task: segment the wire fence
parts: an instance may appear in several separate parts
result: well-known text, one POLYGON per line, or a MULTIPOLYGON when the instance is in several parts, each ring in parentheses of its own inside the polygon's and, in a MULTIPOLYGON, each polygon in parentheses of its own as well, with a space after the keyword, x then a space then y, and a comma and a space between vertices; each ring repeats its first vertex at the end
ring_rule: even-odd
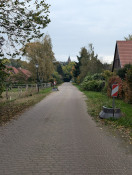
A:
POLYGON ((19 84, 19 85, 17 84, 11 85, 7 88, 6 89, 2 94, 2 98, 0 98, 0 102, 6 102, 8 100, 12 101, 13 100, 25 97, 32 96, 32 95, 37 93, 38 91, 38 85, 40 90, 51 87, 51 83, 42 83, 40 84, 19 84))

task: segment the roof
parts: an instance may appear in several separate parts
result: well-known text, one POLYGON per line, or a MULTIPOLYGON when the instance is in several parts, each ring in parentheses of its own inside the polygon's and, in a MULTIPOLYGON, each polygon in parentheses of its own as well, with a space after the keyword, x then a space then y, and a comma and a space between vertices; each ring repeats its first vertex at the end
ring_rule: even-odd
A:
POLYGON ((121 67, 124 67, 125 64, 132 64, 132 41, 117 41, 117 45, 119 57, 120 59, 121 67))
POLYGON ((12 66, 6 66, 7 68, 11 68, 11 70, 9 70, 15 74, 19 74, 17 73, 22 72, 27 78, 31 77, 31 72, 28 70, 24 69, 20 67, 21 68, 16 68, 12 66))
POLYGON ((30 76, 31 78, 31 72, 27 70, 22 68, 18 68, 19 72, 20 71, 29 78, 30 76))
POLYGON ((19 70, 16 68, 12 66, 7 66, 5 67, 11 68, 14 73, 15 74, 19 73, 19 70))

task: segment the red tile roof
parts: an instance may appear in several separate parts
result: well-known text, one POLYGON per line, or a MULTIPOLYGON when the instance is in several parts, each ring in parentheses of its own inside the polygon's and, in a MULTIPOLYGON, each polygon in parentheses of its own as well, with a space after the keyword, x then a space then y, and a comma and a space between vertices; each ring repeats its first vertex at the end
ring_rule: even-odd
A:
POLYGON ((19 72, 20 71, 29 78, 30 76, 31 78, 31 72, 27 70, 22 68, 18 68, 19 72))
POLYGON ((15 74, 19 73, 19 70, 16 68, 11 66, 7 66, 7 67, 12 69, 11 72, 13 72, 15 74))
POLYGON ((22 72, 27 78, 31 77, 31 72, 28 70, 21 68, 16 68, 12 66, 6 66, 7 68, 11 68, 11 70, 9 70, 15 74, 19 74, 17 73, 22 72))
POLYGON ((117 41, 117 45, 119 57, 120 59, 121 67, 122 67, 126 64, 132 64, 132 41, 117 41))

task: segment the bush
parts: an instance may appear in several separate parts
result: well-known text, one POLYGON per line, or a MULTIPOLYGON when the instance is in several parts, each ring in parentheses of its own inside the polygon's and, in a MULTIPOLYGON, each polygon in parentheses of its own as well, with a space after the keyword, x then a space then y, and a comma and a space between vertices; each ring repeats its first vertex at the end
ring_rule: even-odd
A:
POLYGON ((102 75, 103 76, 105 80, 107 80, 111 77, 116 75, 116 73, 114 72, 108 71, 110 70, 105 70, 102 75))
POLYGON ((128 103, 132 103, 132 66, 128 71, 127 69, 126 78, 123 84, 124 96, 126 102, 128 103))
POLYGON ((98 92, 102 90, 104 88, 105 82, 102 80, 91 80, 86 82, 85 80, 81 85, 81 87, 83 90, 92 91, 98 91, 98 92))
POLYGON ((50 82, 54 83, 52 82, 57 81, 57 84, 61 84, 63 82, 62 77, 59 73, 58 75, 58 72, 54 72, 53 77, 54 78, 51 78, 50 82))
POLYGON ((130 64, 126 64, 125 66, 117 71, 117 75, 122 79, 125 79, 126 75, 128 70, 132 68, 132 65, 130 64))
POLYGON ((84 80, 81 85, 81 87, 83 90, 92 91, 102 91, 102 89, 103 89, 105 85, 105 81, 103 81, 104 78, 102 74, 101 73, 97 73, 93 75, 87 75, 84 79, 84 80))
POLYGON ((97 73, 92 75, 88 75, 84 78, 83 82, 86 82, 90 80, 104 80, 105 79, 102 73, 97 73))
POLYGON ((93 77, 89 75, 85 77, 83 81, 83 82, 87 82, 93 80, 92 78, 93 77))
POLYGON ((101 73, 97 73, 93 75, 90 77, 94 80, 105 80, 105 78, 103 74, 101 73))

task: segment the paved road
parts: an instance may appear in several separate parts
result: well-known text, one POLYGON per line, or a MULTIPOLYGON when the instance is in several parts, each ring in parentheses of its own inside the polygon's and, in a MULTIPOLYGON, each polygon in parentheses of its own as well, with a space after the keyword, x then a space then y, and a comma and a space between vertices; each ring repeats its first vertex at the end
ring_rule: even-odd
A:
POLYGON ((54 92, 32 108, 24 113, 17 119, 0 128, 0 175, 130 175, 132 172, 132 156, 126 152, 124 148, 120 146, 117 139, 98 127, 97 127, 95 122, 88 116, 85 102, 83 94, 77 90, 78 89, 69 83, 65 83, 59 88, 59 92, 54 92))

